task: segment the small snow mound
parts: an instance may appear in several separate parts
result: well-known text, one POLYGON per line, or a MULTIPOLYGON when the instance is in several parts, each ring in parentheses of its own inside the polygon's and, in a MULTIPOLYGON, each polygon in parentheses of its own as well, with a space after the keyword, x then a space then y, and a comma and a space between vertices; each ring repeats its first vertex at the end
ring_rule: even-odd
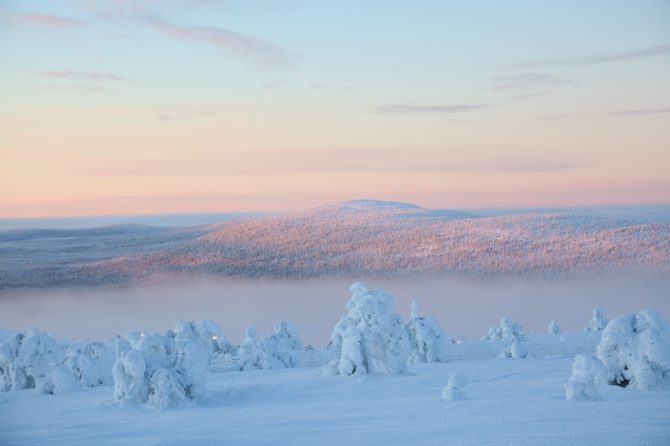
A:
POLYGON ((447 385, 442 390, 442 399, 449 401, 458 401, 467 400, 467 397, 465 393, 465 388, 467 384, 467 380, 464 374, 457 372, 449 376, 447 385))
POLYGON ((618 317, 609 322, 603 332, 597 348, 597 356, 606 368, 608 383, 640 390, 648 390, 660 388, 670 388, 670 326, 658 312, 647 310, 618 317))
POLYGON ((603 399, 598 392, 597 385, 602 382, 604 374, 604 368, 601 362, 596 358, 591 355, 586 355, 580 354, 575 357, 570 378, 564 385, 566 400, 589 401, 599 401, 603 399))
POLYGON ((527 354, 527 349, 524 342, 519 342, 516 338, 513 338, 512 343, 499 354, 498 359, 521 359, 526 358, 527 354))
POLYGON ((79 386, 72 371, 66 367, 58 366, 52 370, 39 382, 37 390, 41 393, 50 394, 59 394, 73 392, 79 390, 79 386))

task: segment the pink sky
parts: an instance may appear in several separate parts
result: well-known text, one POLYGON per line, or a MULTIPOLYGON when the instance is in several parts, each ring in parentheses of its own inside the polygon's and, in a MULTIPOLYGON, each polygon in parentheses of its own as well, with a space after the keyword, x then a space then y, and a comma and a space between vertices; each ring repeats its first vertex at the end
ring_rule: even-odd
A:
POLYGON ((361 198, 408 201, 429 207, 468 208, 670 203, 670 32, 662 18, 670 9, 654 0, 615 6, 572 3, 550 6, 527 3, 537 20, 533 26, 512 11, 490 11, 474 6, 428 1, 421 10, 409 4, 389 9, 351 3, 358 15, 347 14, 347 7, 299 2, 273 7, 231 2, 131 2, 57 0, 51 3, 6 1, 0 9, 0 104, 0 217, 99 215, 178 212, 275 211, 305 208, 329 202, 361 198), (576 14, 584 19, 567 29, 563 20, 576 14), (399 36, 398 27, 412 31, 399 36))

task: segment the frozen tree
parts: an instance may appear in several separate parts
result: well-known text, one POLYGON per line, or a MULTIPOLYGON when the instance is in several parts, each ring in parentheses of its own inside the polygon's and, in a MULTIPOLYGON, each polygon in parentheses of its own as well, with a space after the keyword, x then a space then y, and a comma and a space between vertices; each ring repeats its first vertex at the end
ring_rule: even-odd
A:
POLYGON ((275 325, 274 332, 261 340, 257 339, 256 331, 254 326, 247 327, 244 340, 240 346, 238 352, 241 370, 256 369, 268 369, 293 368, 298 365, 303 350, 303 346, 296 329, 289 323, 285 321, 281 321, 275 325))
POLYGON ((78 383, 83 387, 93 387, 105 384, 111 384, 112 380, 111 372, 114 362, 113 353, 101 342, 96 341, 85 343, 82 349, 71 345, 68 349, 65 360, 63 365, 70 370, 78 383))
POLYGON ((569 379, 564 385, 566 400, 593 401, 598 401, 603 399, 598 392, 597 387, 603 380, 604 370, 602 363, 596 358, 591 355, 577 355, 573 363, 571 375, 569 379))
POLYGON ((397 374, 405 371, 410 351, 408 334, 401 317, 392 312, 395 299, 380 289, 369 290, 365 284, 358 282, 349 287, 353 296, 346 306, 348 311, 335 326, 331 339, 331 347, 340 349, 340 357, 329 364, 328 368, 331 373, 347 375, 371 373, 382 373, 397 374))
POLYGON ((558 324, 553 320, 551 320, 548 326, 547 330, 547 334, 550 335, 560 335, 562 332, 558 324))
POLYGON ((509 346, 504 349, 498 356, 499 359, 524 359, 527 355, 527 350, 524 342, 520 342, 515 338, 513 338, 509 346))
POLYGON ((607 373, 607 381, 612 384, 639 390, 646 390, 660 388, 670 388, 670 327, 660 314, 654 311, 647 310, 618 317, 611 321, 602 332, 602 336, 597 348, 597 356, 604 365, 607 373))
POLYGON ((499 327, 490 327, 486 335, 481 339, 482 341, 497 342, 505 341, 510 342, 514 340, 521 341, 525 341, 525 337, 523 329, 521 325, 512 321, 506 317, 502 317, 500 321, 499 327))
POLYGON ((584 331, 598 332, 604 330, 609 321, 605 317, 604 312, 604 308, 601 306, 595 306, 592 311, 592 318, 587 324, 584 329, 584 331))
POLYGON ((412 301, 411 319, 407 322, 406 327, 409 336, 410 348, 409 363, 426 362, 447 362, 447 344, 452 341, 445 333, 437 321, 430 317, 417 317, 416 310, 416 301, 412 301))
POLYGON ((112 372, 115 386, 114 389, 114 398, 132 403, 140 403, 147 400, 149 392, 147 380, 147 365, 142 352, 135 350, 131 350, 121 354, 114 364, 112 372))
POLYGON ((36 329, 32 329, 25 333, 16 333, 4 341, 0 346, 0 390, 15 390, 40 388, 42 380, 55 368, 61 364, 64 358, 64 348, 48 333, 36 329))
POLYGON ((147 402, 161 409, 176 405, 180 403, 194 401, 200 398, 204 392, 208 360, 208 347, 198 333, 195 322, 179 322, 174 331, 170 331, 164 336, 142 334, 138 337, 131 333, 131 350, 125 351, 119 350, 119 356, 113 367, 113 375, 115 387, 114 394, 115 398, 126 402, 137 403, 147 402))
POLYGON ((442 389, 442 399, 444 400, 455 401, 466 400, 467 398, 465 393, 465 389, 467 382, 465 375, 459 372, 449 375, 447 386, 442 389))
POLYGON ((206 346, 209 355, 210 361, 216 356, 223 355, 228 355, 234 353, 236 349, 229 343, 219 326, 211 320, 200 320, 194 322, 196 331, 206 346))
POLYGON ((249 325, 245 330, 245 338, 238 348, 239 366, 240 370, 247 370, 257 368, 257 369, 261 368, 260 361, 258 354, 259 343, 257 339, 257 333, 254 325, 249 325))
POLYGON ((296 329, 289 323, 285 321, 281 321, 275 325, 274 333, 264 338, 260 345, 260 359, 261 367, 265 369, 286 368, 295 368, 298 364, 303 350, 303 346, 296 329))

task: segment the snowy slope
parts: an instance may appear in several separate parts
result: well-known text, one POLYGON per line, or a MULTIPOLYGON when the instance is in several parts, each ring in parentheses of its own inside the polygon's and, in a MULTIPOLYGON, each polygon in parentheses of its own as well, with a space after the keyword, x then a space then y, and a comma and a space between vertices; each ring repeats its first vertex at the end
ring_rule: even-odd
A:
POLYGON ((499 360, 489 357, 500 345, 476 342, 451 345, 449 363, 413 365, 406 374, 396 376, 334 377, 322 376, 320 367, 333 353, 325 351, 308 352, 301 369, 228 372, 214 366, 209 375, 209 396, 200 403, 163 411, 144 406, 120 406, 112 401, 112 388, 102 387, 61 395, 38 395, 31 391, 0 393, 0 444, 10 446, 35 444, 64 445, 252 445, 275 444, 308 445, 479 445, 484 444, 541 445, 666 445, 670 440, 670 391, 639 392, 608 385, 600 389, 605 401, 597 402, 565 401, 562 385, 570 374, 573 353, 580 351, 592 352, 598 339, 588 334, 568 334, 568 350, 561 350, 559 337, 538 336, 530 339, 529 351, 533 357, 523 360, 499 360), (466 401, 441 401, 440 393, 449 375, 459 371, 467 377, 466 401))
POLYGON ((168 274, 208 274, 241 277, 303 278, 307 277, 449 273, 484 275, 559 275, 630 270, 666 273, 670 271, 670 223, 639 224, 605 218, 555 214, 530 214, 480 218, 463 212, 425 209, 411 204, 358 200, 290 214, 239 219, 206 226, 182 229, 135 227, 71 231, 52 231, 0 233, 0 287, 71 285, 119 283, 168 274))

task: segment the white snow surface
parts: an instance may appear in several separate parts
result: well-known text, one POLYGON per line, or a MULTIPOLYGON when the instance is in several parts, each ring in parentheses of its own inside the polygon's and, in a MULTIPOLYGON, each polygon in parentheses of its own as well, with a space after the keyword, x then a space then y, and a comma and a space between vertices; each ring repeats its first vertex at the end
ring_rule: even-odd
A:
MULTIPOLYGON (((294 445, 479 445, 486 444, 521 445, 670 445, 670 392, 658 390, 644 392, 608 385, 598 388, 602 401, 565 401, 563 385, 570 374, 575 354, 594 354, 600 333, 567 333, 562 336, 527 336, 528 358, 522 361, 502 361, 495 359, 501 345, 488 342, 469 342, 447 345, 449 363, 413 363, 404 374, 369 374, 356 377, 323 376, 321 367, 338 353, 333 349, 303 351, 299 369, 232 371, 226 363, 231 357, 218 357, 207 372, 206 395, 196 403, 160 412, 148 404, 120 406, 112 399, 112 386, 100 386, 71 393, 48 395, 29 390, 0 393, 0 445, 10 446, 47 444, 51 446, 164 445, 188 446, 289 444, 294 445), (467 377, 467 401, 444 401, 440 391, 455 372, 467 377)), ((453 378, 453 387, 464 384, 459 379, 453 378)))

